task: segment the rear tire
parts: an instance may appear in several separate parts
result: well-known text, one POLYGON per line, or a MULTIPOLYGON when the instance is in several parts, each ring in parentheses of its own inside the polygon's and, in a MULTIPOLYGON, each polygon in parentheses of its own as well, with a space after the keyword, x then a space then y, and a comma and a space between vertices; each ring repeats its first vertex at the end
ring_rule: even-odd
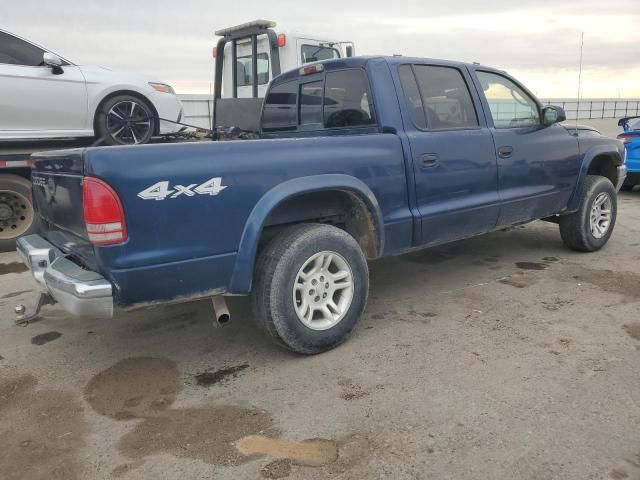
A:
POLYGON ((345 232, 335 227, 321 224, 301 224, 287 228, 271 240, 260 254, 257 262, 254 287, 252 293, 252 305, 254 316, 258 323, 278 345, 301 354, 317 354, 335 348, 346 340, 357 323, 366 305, 369 284, 368 267, 364 254, 355 239, 345 232))
POLYGON ((157 120, 154 111, 147 101, 131 95, 116 95, 102 104, 96 114, 96 135, 103 140, 104 145, 123 145, 144 144, 149 142, 153 136, 156 129, 157 120))
POLYGON ((36 223, 31 190, 31 183, 26 179, 17 175, 7 174, 2 174, 0 177, 0 251, 5 252, 15 250, 16 244, 16 240, 21 236, 31 234, 37 232, 37 221, 36 223))
POLYGON ((593 175, 588 175, 584 181, 582 198, 578 211, 559 218, 560 233, 565 245, 576 251, 591 252, 601 249, 608 241, 613 231, 617 216, 617 193, 611 181, 605 177, 593 175))

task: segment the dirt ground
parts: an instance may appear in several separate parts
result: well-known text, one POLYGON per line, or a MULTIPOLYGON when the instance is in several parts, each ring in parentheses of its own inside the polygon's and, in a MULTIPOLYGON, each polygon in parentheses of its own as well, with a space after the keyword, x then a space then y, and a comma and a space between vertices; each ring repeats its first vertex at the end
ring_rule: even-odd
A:
POLYGON ((23 328, 12 325, 14 305, 35 300, 35 284, 11 252, 0 257, 0 479, 298 479, 524 479, 533 480, 640 479, 640 191, 620 195, 620 213, 614 237, 602 252, 582 255, 564 249, 555 225, 540 222, 422 252, 371 263, 371 301, 353 337, 339 349, 314 357, 299 357, 276 348, 254 327, 246 299, 232 299, 232 324, 214 330, 208 302, 144 310, 104 320, 70 318, 56 307, 46 307, 47 318, 23 328))

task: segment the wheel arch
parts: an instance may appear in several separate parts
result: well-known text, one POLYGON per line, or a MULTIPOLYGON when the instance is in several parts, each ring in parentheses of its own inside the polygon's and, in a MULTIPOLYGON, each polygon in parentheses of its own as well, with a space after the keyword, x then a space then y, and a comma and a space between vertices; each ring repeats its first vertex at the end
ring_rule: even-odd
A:
POLYGON ((104 104, 111 99, 117 96, 124 95, 136 97, 145 103, 151 109, 155 119, 155 125, 153 135, 158 135, 160 130, 159 114, 155 106, 146 95, 137 91, 123 88, 108 93, 99 101, 93 113, 93 118, 92 123, 94 134, 98 137, 97 122, 99 113, 104 104))
POLYGON ((611 146, 607 145, 592 147, 584 155, 578 179, 568 206, 569 211, 577 209, 580 203, 580 197, 583 187, 585 179, 587 175, 598 175, 607 177, 617 189, 620 183, 618 167, 623 164, 623 160, 618 151, 611 146))
MULTIPOLYGON (((278 208, 290 202, 297 201, 306 196, 320 194, 331 195, 332 192, 349 199, 356 208, 353 218, 356 234, 348 229, 344 229, 354 236, 367 256, 372 259, 380 256, 384 246, 384 231, 382 214, 375 195, 360 179, 346 175, 334 174, 304 177, 283 182, 264 194, 254 207, 247 220, 243 231, 229 288, 230 293, 245 294, 250 292, 253 280, 254 268, 259 245, 264 232, 274 214, 278 215, 278 208)), ((294 215, 290 220, 294 223, 299 223, 305 219, 294 215)), ((287 218, 276 220, 287 225, 287 218)))

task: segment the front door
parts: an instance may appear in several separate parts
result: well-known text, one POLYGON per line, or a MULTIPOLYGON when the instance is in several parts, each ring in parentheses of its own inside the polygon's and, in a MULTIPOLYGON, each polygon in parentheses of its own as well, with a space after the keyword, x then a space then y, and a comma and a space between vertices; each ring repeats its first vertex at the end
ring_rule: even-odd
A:
POLYGON ((468 71, 442 65, 400 65, 399 73, 406 101, 406 113, 412 119, 406 130, 410 144, 414 170, 417 205, 420 217, 422 245, 433 245, 486 232, 495 228, 498 214, 497 169, 492 137, 476 107, 479 101, 475 91, 469 89, 470 78, 468 71))
POLYGON ((526 90, 501 73, 477 70, 476 74, 486 99, 486 110, 490 111, 491 131, 494 139, 498 166, 498 182, 501 205, 498 226, 507 226, 556 214, 565 207, 572 193, 581 164, 577 137, 572 135, 560 124, 543 126, 539 104, 526 90))
POLYGON ((38 47, 7 33, 0 32, 0 90, 2 97, 0 104, 0 137, 9 138, 26 138, 30 136, 37 137, 55 134, 62 136, 78 134, 87 129, 87 119, 88 111, 86 86, 84 77, 78 66, 67 64, 62 65, 62 73, 54 74, 51 68, 43 64, 43 50, 38 47))

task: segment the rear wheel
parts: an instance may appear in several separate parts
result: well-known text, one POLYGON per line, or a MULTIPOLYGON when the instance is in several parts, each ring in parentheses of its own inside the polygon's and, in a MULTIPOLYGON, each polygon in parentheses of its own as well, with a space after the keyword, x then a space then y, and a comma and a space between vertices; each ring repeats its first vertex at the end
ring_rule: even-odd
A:
POLYGON ((101 138, 106 145, 127 145, 148 143, 153 136, 156 125, 156 119, 152 108, 140 98, 129 95, 118 95, 103 103, 96 115, 96 135, 101 138))
POLYGON ((16 175, 6 174, 8 175, 0 175, 0 251, 7 251, 15 249, 16 241, 20 236, 34 233, 37 229, 31 191, 31 183, 24 178, 16 175))
POLYGON ((252 294, 252 305, 255 318, 277 344, 300 354, 317 354, 334 348, 346 340, 358 321, 365 307, 368 293, 368 269, 365 257, 357 242, 347 233, 335 227, 318 224, 302 224, 288 228, 272 239, 260 255, 256 267, 256 279, 252 294))
POLYGON ((611 181, 605 177, 593 175, 587 175, 583 187, 583 194, 579 208, 577 212, 559 217, 559 224, 561 236, 565 244, 570 248, 578 251, 589 252, 599 250, 607 243, 613 231, 617 215, 617 193, 611 181))

